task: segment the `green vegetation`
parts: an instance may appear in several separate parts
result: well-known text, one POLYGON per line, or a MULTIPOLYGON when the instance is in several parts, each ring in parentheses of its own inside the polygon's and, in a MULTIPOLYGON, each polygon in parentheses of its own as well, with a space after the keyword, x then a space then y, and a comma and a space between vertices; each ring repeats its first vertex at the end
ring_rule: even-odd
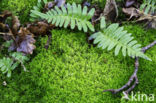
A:
POLYGON ((28 21, 29 19, 29 15, 30 11, 35 4, 36 6, 37 0, 1 0, 0 3, 0 9, 1 11, 6 10, 10 10, 8 11, 14 12, 12 13, 18 16, 19 16, 20 19, 22 23, 28 21))
POLYGON ((122 51, 123 56, 126 56, 128 53, 128 56, 130 56, 134 58, 135 57, 141 57, 147 60, 150 60, 151 62, 151 59, 147 57, 144 53, 141 52, 141 45, 136 43, 138 42, 136 40, 135 41, 133 36, 132 38, 132 34, 127 32, 123 27, 119 27, 119 24, 115 23, 108 26, 107 28, 106 23, 104 16, 103 18, 102 16, 100 27, 101 30, 100 31, 93 34, 90 38, 90 39, 94 39, 94 44, 98 44, 97 46, 103 49, 105 49, 107 48, 108 52, 109 51, 115 48, 115 55, 118 55, 121 49, 122 51))
POLYGON ((156 9, 156 1, 154 0, 144 0, 144 1, 140 8, 143 12, 144 11, 145 14, 154 14, 154 13, 156 9))
MULTIPOLYGON (((119 88, 126 83, 129 78, 133 72, 134 68, 134 59, 127 57, 123 57, 121 52, 119 52, 118 56, 114 57, 114 51, 103 50, 92 45, 87 43, 88 38, 85 33, 72 30, 72 31, 65 29, 58 29, 52 30, 52 41, 47 51, 44 47, 49 37, 37 37, 36 47, 37 47, 33 54, 30 57, 30 61, 26 65, 28 72, 24 72, 22 67, 19 67, 12 72, 13 77, 8 78, 0 71, 0 103, 117 103, 121 102, 126 103, 126 101, 121 100, 122 94, 114 95, 108 92, 102 92, 104 89, 119 88)), ((151 57, 152 62, 142 59, 138 60, 140 64, 138 74, 139 84, 134 90, 136 94, 139 90, 142 93, 149 94, 156 93, 156 81, 155 77, 156 73, 155 69, 156 65, 156 47, 154 46, 145 53, 150 59, 151 57)), ((35 4, 36 6, 37 0, 0 0, 0 10, 11 10, 15 14, 19 16, 22 22, 26 22, 30 20, 29 15, 30 11, 35 4)), ((124 24, 124 29, 131 33, 134 38, 143 46, 147 45, 155 40, 156 36, 156 30, 151 29, 146 31, 142 26, 134 24, 130 24, 126 23, 128 24, 124 24)), ((5 49, 0 52, 0 60, 9 52, 5 49)), ((75 2, 80 4, 83 0, 67 0, 67 2, 71 3, 75 2)), ((92 3, 100 1, 101 5, 100 7, 104 7, 101 2, 105 2, 107 0, 93 0, 92 3)), ((130 101, 129 101, 129 103, 135 103, 130 101)), ((2 42, 0 37, 0 43, 2 42)))
MULTIPOLYGON (((84 103, 88 102, 103 103, 117 103, 121 100, 121 96, 113 97, 111 93, 103 93, 103 89, 118 88, 127 82, 134 69, 134 60, 128 57, 127 58, 123 58, 121 53, 120 56, 114 57, 114 52, 107 52, 105 49, 104 51, 95 47, 90 47, 86 41, 86 36, 84 33, 78 32, 73 33, 68 30, 52 30, 52 43, 47 51, 44 47, 46 43, 47 37, 42 38, 38 39, 37 45, 37 49, 33 55, 36 55, 26 67, 30 72, 24 72, 20 68, 14 71, 12 79, 7 79, 5 76, 1 75, 0 83, 6 80, 8 84, 7 86, 0 85, 0 97, 4 99, 2 103, 15 102, 40 102, 38 103, 47 102, 57 102, 61 103, 74 102, 80 102, 84 103)), ((156 46, 145 53, 154 61, 150 62, 142 59, 140 61, 140 66, 138 75, 140 83, 136 89, 135 87, 135 91, 140 91, 147 94, 156 93, 155 84, 156 83, 155 78, 150 78, 156 75, 155 69, 156 65, 156 56, 155 52, 156 50, 156 46)), ((151 30, 147 32, 141 27, 137 25, 130 25, 125 27, 125 29, 132 33, 139 42, 145 45, 149 44, 154 38, 153 34, 156 30, 151 30)))
POLYGON ((4 57, 1 59, 0 60, 0 65, 1 71, 3 74, 7 74, 7 77, 11 77, 12 71, 18 67, 20 63, 22 65, 24 70, 26 71, 26 68, 24 66, 25 61, 28 61, 28 59, 25 55, 24 57, 23 54, 18 52, 13 52, 15 53, 10 53, 10 56, 9 54, 10 57, 4 57))
POLYGON ((43 0, 42 2, 42 0, 38 0, 37 4, 34 6, 33 5, 33 10, 31 10, 30 19, 30 21, 34 21, 40 18, 39 17, 39 16, 33 14, 32 11, 36 11, 41 12, 44 7, 47 3, 48 1, 47 0, 43 0))
POLYGON ((55 5, 54 9, 50 10, 49 11, 45 13, 41 13, 38 9, 30 11, 33 13, 31 13, 32 17, 41 17, 43 19, 47 20, 49 24, 50 23, 51 23, 57 27, 62 27, 67 28, 70 24, 71 29, 73 29, 77 26, 80 31, 83 29, 84 32, 87 32, 88 31, 88 27, 93 33, 95 30, 93 26, 90 21, 93 16, 94 16, 95 10, 93 7, 89 12, 87 11, 88 9, 86 6, 82 8, 83 7, 79 4, 80 5, 75 5, 77 4, 73 2, 72 5, 68 3, 67 4, 67 10, 66 8, 62 6, 63 7, 59 8, 56 6, 55 5))

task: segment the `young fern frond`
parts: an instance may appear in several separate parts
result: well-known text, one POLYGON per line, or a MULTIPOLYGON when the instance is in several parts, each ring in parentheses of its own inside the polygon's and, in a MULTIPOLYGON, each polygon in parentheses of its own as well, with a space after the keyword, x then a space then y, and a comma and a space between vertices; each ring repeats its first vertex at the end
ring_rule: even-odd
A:
POLYGON ((11 74, 13 70, 19 66, 19 64, 23 65, 24 62, 28 60, 28 58, 27 57, 22 55, 21 53, 16 52, 11 54, 10 53, 10 57, 4 57, 1 59, 0 60, 0 69, 4 75, 5 74, 7 73, 7 77, 11 77, 11 74))
POLYGON ((31 12, 36 15, 41 17, 42 19, 46 19, 48 22, 49 23, 55 24, 55 26, 60 27, 68 28, 66 27, 70 26, 72 30, 73 29, 77 26, 80 31, 83 29, 84 32, 87 32, 88 31, 88 27, 91 31, 95 32, 94 27, 89 20, 93 17, 95 10, 93 7, 88 13, 88 8, 85 6, 83 9, 80 4, 79 6, 78 4, 78 7, 75 3, 71 4, 73 5, 67 4, 67 8, 63 6, 60 8, 59 9, 56 5, 55 8, 45 13, 42 13, 35 10, 32 10, 31 12))
POLYGON ((154 0, 144 0, 144 3, 140 6, 140 10, 144 11, 145 14, 154 14, 156 10, 156 1, 154 0))
POLYGON ((99 44, 96 46, 103 48, 101 49, 106 49, 106 47, 108 51, 113 49, 114 47, 115 49, 115 55, 118 55, 120 50, 122 50, 123 57, 124 55, 125 57, 127 53, 129 57, 130 56, 134 58, 135 57, 141 57, 147 60, 151 60, 150 61, 152 60, 146 56, 142 51, 141 53, 141 45, 136 43, 138 42, 135 39, 134 41, 132 36, 131 38, 131 34, 126 31, 122 30, 124 29, 123 27, 119 27, 119 24, 112 24, 107 27, 106 26, 105 18, 103 17, 102 16, 101 23, 101 31, 97 32, 92 35, 91 35, 89 39, 94 39, 94 44, 99 44))
MULTIPOLYGON (((34 9, 30 11, 35 11, 41 12, 41 11, 48 2, 47 0, 38 0, 37 5, 38 6, 34 6, 33 8, 34 9)), ((39 16, 34 14, 35 13, 31 12, 30 15, 30 21, 36 21, 34 20, 39 19, 39 16)))

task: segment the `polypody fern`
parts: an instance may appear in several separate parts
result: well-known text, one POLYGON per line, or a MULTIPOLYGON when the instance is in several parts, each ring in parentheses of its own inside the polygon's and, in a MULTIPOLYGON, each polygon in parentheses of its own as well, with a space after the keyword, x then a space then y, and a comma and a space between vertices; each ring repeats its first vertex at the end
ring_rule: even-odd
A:
POLYGON ((144 11, 145 14, 154 14, 156 9, 156 0, 144 0, 144 1, 140 8, 143 12, 144 11))
POLYGON ((95 10, 93 7, 89 12, 87 12, 88 10, 89 9, 85 6, 83 9, 80 4, 79 6, 78 4, 78 7, 74 2, 71 6, 68 2, 67 7, 63 6, 62 5, 61 9, 56 6, 55 7, 54 9, 47 11, 49 12, 43 13, 42 13, 36 10, 32 10, 31 12, 35 15, 39 16, 43 19, 45 19, 50 23, 55 24, 55 26, 63 27, 63 25, 65 29, 66 28, 70 25, 71 29, 73 29, 77 26, 79 30, 82 30, 82 28, 84 32, 87 32, 88 30, 88 28, 92 31, 94 32, 94 27, 89 20, 93 17, 95 10))
POLYGON ((7 77, 11 77, 11 74, 13 70, 19 66, 20 63, 23 67, 25 70, 25 67, 23 65, 24 62, 28 60, 28 58, 27 57, 22 55, 21 53, 16 52, 11 54, 10 53, 10 57, 4 57, 1 59, 0 60, 0 68, 3 74, 6 74, 7 72, 7 77))
POLYGON ((129 33, 126 33, 128 32, 122 29, 124 29, 123 27, 119 27, 119 24, 115 23, 116 24, 112 24, 107 27, 106 26, 105 18, 103 17, 102 16, 101 23, 101 31, 95 33, 88 39, 94 39, 94 44, 98 44, 98 47, 102 47, 100 48, 110 50, 114 48, 115 48, 115 55, 118 55, 120 50, 122 50, 123 57, 124 55, 125 57, 127 53, 129 57, 130 56, 134 58, 135 57, 141 57, 148 60, 152 60, 146 56, 142 51, 141 53, 141 45, 136 43, 138 42, 137 41, 132 39, 134 38, 130 36, 133 34, 129 33))
MULTIPOLYGON (((47 0, 43 0, 42 2, 42 0, 38 0, 37 5, 38 6, 34 6, 32 12, 33 10, 36 11, 41 12, 41 11, 48 2, 47 0)), ((34 14, 35 13, 31 12, 30 16, 30 18, 31 16, 30 21, 34 21, 39 18, 39 16, 34 14)))

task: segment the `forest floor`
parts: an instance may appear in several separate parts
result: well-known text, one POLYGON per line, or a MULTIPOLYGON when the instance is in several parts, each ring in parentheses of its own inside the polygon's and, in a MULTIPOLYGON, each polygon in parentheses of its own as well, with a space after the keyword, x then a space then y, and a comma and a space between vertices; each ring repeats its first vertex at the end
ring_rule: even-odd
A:
MULTIPOLYGON (((108 92, 103 92, 103 90, 112 88, 117 89, 124 85, 132 74, 135 68, 134 65, 135 60, 129 57, 123 57, 121 53, 117 56, 114 56, 114 52, 112 51, 101 50, 101 49, 88 44, 86 39, 87 39, 86 33, 79 32, 76 30, 73 31, 65 29, 55 29, 51 31, 52 33, 52 41, 47 51, 44 47, 48 39, 48 36, 38 37, 36 43, 36 48, 34 52, 30 57, 30 61, 25 64, 28 72, 24 72, 21 68, 16 69, 13 73, 11 78, 8 78, 0 72, 0 103, 116 103, 123 102, 134 103, 138 101, 127 101, 122 99, 123 94, 121 93, 114 95, 108 92), (7 84, 6 86, 2 85, 5 80, 7 84)), ((147 49, 146 55, 150 57, 153 61, 149 61, 142 59, 139 60, 139 68, 138 75, 139 83, 137 87, 133 90, 133 93, 138 95, 147 94, 149 98, 151 93, 152 94, 156 95, 156 46, 155 46, 148 50, 147 49)), ((132 34, 135 38, 143 47, 149 44, 155 40, 156 36, 156 30, 152 29, 145 30, 140 24, 125 23, 123 26, 128 32, 132 34)), ((2 51, 0 54, 0 58, 2 58, 6 51, 2 51)), ((146 102, 140 101, 143 103, 148 103, 146 102)), ((132 96, 131 92, 130 97, 132 96)))

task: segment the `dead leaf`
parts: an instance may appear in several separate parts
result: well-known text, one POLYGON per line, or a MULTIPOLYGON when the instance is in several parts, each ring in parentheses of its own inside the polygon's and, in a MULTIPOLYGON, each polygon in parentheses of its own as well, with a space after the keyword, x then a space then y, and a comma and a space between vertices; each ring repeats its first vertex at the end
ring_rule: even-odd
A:
POLYGON ((55 6, 54 2, 49 2, 44 6, 43 13, 44 13, 50 10, 55 6))
MULTIPOLYGON (((36 42, 34 38, 33 39, 33 35, 26 35, 24 39, 22 41, 17 48, 18 53, 19 52, 22 52, 26 54, 32 54, 34 49, 37 47, 33 44, 36 42)), ((20 42, 20 39, 19 40, 20 42)))
POLYGON ((95 12, 94 15, 91 20, 92 20, 92 23, 93 25, 97 23, 97 21, 99 21, 102 14, 103 16, 103 11, 96 5, 95 5, 90 8, 95 8, 95 12))
POLYGON ((20 22, 17 16, 12 16, 12 31, 15 36, 17 34, 21 24, 20 23, 20 22))
POLYGON ((126 0, 125 6, 128 7, 129 7, 135 4, 136 2, 137 4, 137 0, 126 0))
POLYGON ((129 21, 132 17, 138 17, 142 15, 142 13, 137 9, 133 7, 129 8, 123 8, 122 10, 125 14, 130 15, 129 21))
POLYGON ((12 16, 12 13, 6 10, 7 11, 5 11, 1 14, 0 15, 0 22, 4 23, 4 22, 7 18, 8 17, 12 16))
POLYGON ((38 21, 40 22, 36 22, 31 24, 27 24, 27 28, 29 31, 37 36, 38 35, 46 35, 48 31, 54 27, 54 25, 50 24, 47 23, 43 21, 38 21))
POLYGON ((55 0, 56 5, 59 7, 63 6, 65 4, 66 0, 55 0))
POLYGON ((8 26, 5 24, 0 22, 0 31, 3 32, 7 32, 8 30, 8 26))
POLYGON ((27 28, 21 27, 19 31, 18 30, 18 35, 16 35, 16 39, 12 44, 9 49, 10 50, 15 50, 19 52, 22 52, 26 54, 32 54, 34 49, 36 48, 34 44, 36 42, 34 38, 34 36, 27 28))
POLYGON ((81 4, 84 6, 90 7, 91 5, 92 4, 87 1, 85 1, 81 4))
POLYGON ((104 12, 103 13, 106 19, 106 20, 115 21, 115 20, 118 16, 118 10, 115 0, 107 0, 104 10, 104 12))

